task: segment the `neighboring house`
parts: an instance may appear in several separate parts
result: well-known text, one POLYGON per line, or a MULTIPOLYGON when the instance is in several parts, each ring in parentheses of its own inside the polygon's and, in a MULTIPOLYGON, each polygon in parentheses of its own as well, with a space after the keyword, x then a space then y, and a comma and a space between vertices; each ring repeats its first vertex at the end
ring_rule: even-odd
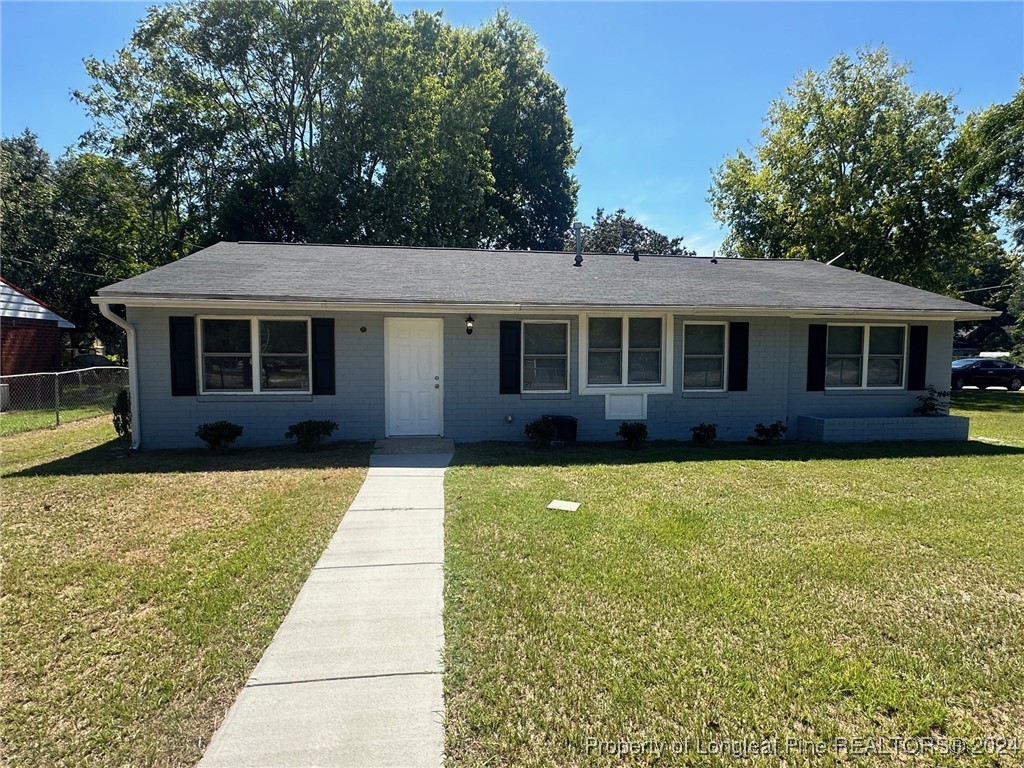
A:
POLYGON ((43 303, 22 289, 0 276, 0 375, 24 374, 60 370, 63 331, 74 329, 74 324, 59 315, 43 303))
POLYGON ((580 440, 612 440, 621 421, 644 420, 652 438, 690 439, 692 425, 717 422, 719 439, 743 440, 758 422, 784 421, 792 439, 856 439, 966 438, 966 419, 907 418, 927 385, 948 388, 954 320, 980 320, 994 314, 986 308, 812 261, 583 254, 580 267, 571 253, 222 242, 181 260, 102 289, 94 299, 104 314, 128 329, 137 440, 147 449, 196 445, 196 425, 224 418, 245 427, 240 444, 280 444, 288 425, 304 419, 331 419, 340 423, 339 437, 365 439, 407 435, 443 435, 459 441, 522 440, 524 424, 545 414, 577 417, 580 440), (112 313, 111 305, 125 305, 127 321, 112 313))

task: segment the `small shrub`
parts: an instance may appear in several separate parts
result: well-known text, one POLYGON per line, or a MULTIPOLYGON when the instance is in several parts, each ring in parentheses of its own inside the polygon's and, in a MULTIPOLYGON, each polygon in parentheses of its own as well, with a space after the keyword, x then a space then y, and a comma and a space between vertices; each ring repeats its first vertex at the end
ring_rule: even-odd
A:
POLYGON ((242 426, 226 421, 220 421, 201 424, 196 431, 196 436, 208 445, 211 450, 222 452, 226 451, 229 445, 242 435, 243 430, 242 426))
POLYGON ((132 416, 131 411, 130 396, 127 389, 123 388, 118 391, 115 398, 112 411, 113 425, 115 430, 120 438, 128 445, 130 445, 131 439, 132 416))
POLYGON ((921 404, 913 409, 913 414, 923 416, 943 416, 948 415, 950 405, 949 403, 950 391, 937 391, 933 385, 928 385, 925 394, 917 396, 916 400, 921 404))
POLYGON ((644 445, 648 438, 648 429, 646 424, 642 422, 622 422, 616 434, 624 440, 626 447, 634 449, 639 449, 644 445))
POLYGON ((524 433, 534 447, 541 448, 550 447, 551 443, 557 438, 557 429, 555 425, 552 421, 541 418, 533 421, 527 424, 524 429, 524 433))
POLYGON ((717 423, 710 424, 702 422, 691 428, 693 442, 698 445, 708 447, 712 445, 717 437, 717 423))
POLYGON ((329 420, 306 420, 289 426, 288 431, 285 435, 286 439, 296 438, 297 446, 300 450, 311 450, 316 448, 324 438, 328 437, 339 427, 336 422, 329 420))
POLYGON ((748 437, 748 442, 757 445, 769 445, 777 443, 782 440, 783 436, 788 430, 781 420, 768 425, 758 422, 754 428, 754 435, 748 437))

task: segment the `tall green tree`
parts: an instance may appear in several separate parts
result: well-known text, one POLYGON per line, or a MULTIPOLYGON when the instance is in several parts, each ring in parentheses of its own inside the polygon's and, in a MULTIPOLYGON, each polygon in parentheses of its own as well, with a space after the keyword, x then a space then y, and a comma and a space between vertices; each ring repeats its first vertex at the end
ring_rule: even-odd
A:
POLYGON ((34 291, 39 285, 32 267, 45 261, 56 247, 56 231, 53 221, 53 202, 55 191, 53 164, 47 152, 40 147, 36 136, 27 130, 21 135, 0 140, 0 253, 4 275, 27 290, 34 291))
POLYGON ((1001 261, 1002 269, 998 276, 992 273, 982 287, 996 287, 980 292, 973 292, 966 297, 1002 311, 999 317, 970 331, 972 337, 979 337, 982 348, 1014 348, 1018 357, 1024 360, 1024 76, 1021 86, 1010 101, 968 116, 961 128, 955 144, 958 159, 963 169, 961 189, 975 201, 975 205, 991 214, 997 223, 1004 225, 1011 241, 1009 251, 1001 261))
MULTIPOLYGON (((581 236, 583 250, 587 252, 604 253, 630 253, 692 256, 696 252, 686 249, 682 244, 683 237, 671 238, 643 225, 633 217, 627 216, 625 210, 620 208, 613 215, 606 215, 603 208, 597 208, 591 224, 583 226, 581 236)), ((565 232, 563 250, 568 251, 575 251, 575 234, 572 230, 565 232)))
POLYGON ((563 94, 548 73, 534 36, 503 14, 481 30, 455 28, 432 14, 397 15, 387 0, 340 0, 336 2, 187 0, 152 9, 115 60, 86 62, 95 85, 76 96, 94 116, 93 143, 141 164, 181 223, 184 237, 206 242, 218 239, 321 240, 375 243, 533 247, 558 242, 575 206, 576 187, 570 171, 575 155, 563 94))
POLYGON ((1004 104, 997 104, 978 114, 969 116, 959 137, 965 170, 962 183, 965 191, 979 196, 1007 221, 1011 228, 1016 250, 1024 256, 1024 76, 1020 87, 1013 99, 1004 104))
POLYGON ((716 218, 730 227, 725 250, 743 257, 807 258, 828 261, 842 254, 841 266, 927 289, 949 291, 956 287, 993 235, 986 219, 959 188, 961 168, 951 148, 957 111, 949 96, 930 92, 915 93, 907 83, 908 67, 892 62, 886 49, 882 48, 835 57, 825 72, 806 71, 769 109, 760 143, 751 156, 741 151, 724 162, 714 175, 710 198, 716 218))
POLYGON ((102 318, 89 299, 99 287, 142 272, 182 253, 167 237, 146 181, 137 170, 119 160, 86 153, 77 155, 69 154, 54 163, 39 146, 35 135, 28 133, 0 141, 0 250, 3 254, 3 272, 6 277, 38 297, 76 325, 76 337, 83 338, 93 335, 112 340, 121 332, 102 318))
POLYGON ((571 173, 577 155, 565 101, 565 92, 545 69, 546 59, 532 30, 502 10, 482 28, 479 35, 490 62, 500 75, 498 92, 500 96, 485 132, 495 183, 487 198, 487 205, 496 212, 497 225, 487 244, 500 248, 559 250, 563 231, 571 221, 576 208, 578 185, 571 173))

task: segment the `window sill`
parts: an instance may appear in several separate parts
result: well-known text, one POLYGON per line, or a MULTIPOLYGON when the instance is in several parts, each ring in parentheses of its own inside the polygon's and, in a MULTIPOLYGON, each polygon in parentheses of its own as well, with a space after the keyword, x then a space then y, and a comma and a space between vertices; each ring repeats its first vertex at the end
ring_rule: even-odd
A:
POLYGON ((198 402, 207 403, 259 402, 264 402, 271 400, 278 402, 312 402, 313 396, 309 393, 276 393, 265 392, 261 393, 239 393, 235 394, 207 393, 201 394, 196 397, 198 402))
POLYGON ((584 387, 579 390, 579 395, 628 395, 651 394, 672 394, 673 392, 671 385, 622 385, 618 386, 606 386, 584 387))
POLYGON ((723 399, 727 398, 729 393, 724 390, 682 390, 682 397, 688 399, 723 399))

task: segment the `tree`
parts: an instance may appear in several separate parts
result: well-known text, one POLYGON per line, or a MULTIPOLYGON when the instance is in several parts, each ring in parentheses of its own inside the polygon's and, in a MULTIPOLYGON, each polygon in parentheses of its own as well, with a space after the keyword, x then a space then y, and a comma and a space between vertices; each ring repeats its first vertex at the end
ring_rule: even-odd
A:
POLYGON ((914 93, 906 82, 908 67, 892 63, 885 48, 859 51, 855 59, 839 54, 824 73, 806 72, 788 89, 787 96, 771 103, 761 141, 752 157, 741 151, 724 162, 714 175, 710 198, 716 218, 730 227, 725 250, 743 257, 807 258, 827 261, 843 254, 840 266, 931 290, 950 291, 961 282, 969 265, 992 238, 987 219, 960 190, 957 157, 951 149, 957 111, 949 96, 928 92, 914 93))
POLYGON ((966 167, 962 186, 967 193, 977 195, 1005 218, 1010 225, 1017 250, 1024 255, 1024 77, 1021 77, 1021 86, 1012 100, 1005 104, 995 105, 979 114, 969 116, 963 127, 959 140, 966 167))
MULTIPOLYGON (((689 256, 695 255, 694 251, 689 250, 682 246, 682 237, 670 238, 639 223, 635 218, 627 216, 624 209, 619 209, 611 216, 605 215, 603 208, 597 208, 591 225, 585 225, 582 230, 582 245, 584 251, 600 253, 631 253, 689 256)), ((563 250, 568 251, 575 251, 575 234, 572 230, 565 232, 563 250)))
POLYGON ((483 45, 499 74, 499 98, 485 134, 495 180, 494 188, 487 197, 487 205, 497 213, 497 225, 487 244, 502 248, 557 250, 576 209, 578 184, 570 172, 578 151, 572 146, 573 130, 566 111, 565 92, 545 69, 546 57, 538 45, 536 36, 526 25, 511 18, 507 10, 503 10, 479 32, 483 45))
POLYGON ((55 192, 52 162, 48 154, 40 147, 36 136, 27 130, 21 135, 0 140, 0 252, 4 256, 3 273, 10 279, 30 292, 38 293, 40 283, 36 278, 33 268, 44 262, 55 249, 56 240, 52 206, 55 192))
POLYGON ((102 317, 89 300, 99 287, 139 273, 181 254, 155 217, 153 200, 140 173, 121 161, 92 154, 68 155, 53 163, 28 131, 19 137, 0 140, 0 177, 2 184, 2 218, 0 222, 0 248, 4 255, 4 274, 15 283, 28 290, 76 325, 75 336, 84 339, 96 335, 108 340, 119 338, 121 332, 102 317))
POLYGON ((997 275, 988 275, 983 287, 999 286, 991 290, 967 296, 1003 313, 999 317, 970 331, 983 348, 1014 348, 1017 355, 1024 360, 1024 76, 1013 100, 968 116, 960 130, 955 146, 963 170, 961 189, 974 200, 975 204, 1006 225, 1012 241, 1010 252, 1001 259, 1002 270, 997 275))
POLYGON ((536 247, 558 241, 575 208, 575 181, 568 172, 576 157, 562 92, 544 69, 544 59, 531 32, 502 14, 479 31, 452 27, 433 14, 397 15, 387 1, 345 0, 338 2, 188 0, 151 9, 126 46, 111 62, 87 61, 94 86, 76 96, 93 115, 92 145, 139 163, 182 225, 182 238, 202 243, 220 239, 316 240, 463 246, 536 247))
POLYGON ((969 273, 959 287, 959 297, 973 303, 983 305, 1000 313, 995 317, 988 320, 957 324, 957 340, 960 345, 986 351, 1001 351, 1014 346, 1007 329, 1011 328, 1019 316, 1012 308, 1016 273, 1020 270, 1015 264, 1016 258, 1007 252, 996 242, 992 242, 984 255, 971 266, 969 273))

